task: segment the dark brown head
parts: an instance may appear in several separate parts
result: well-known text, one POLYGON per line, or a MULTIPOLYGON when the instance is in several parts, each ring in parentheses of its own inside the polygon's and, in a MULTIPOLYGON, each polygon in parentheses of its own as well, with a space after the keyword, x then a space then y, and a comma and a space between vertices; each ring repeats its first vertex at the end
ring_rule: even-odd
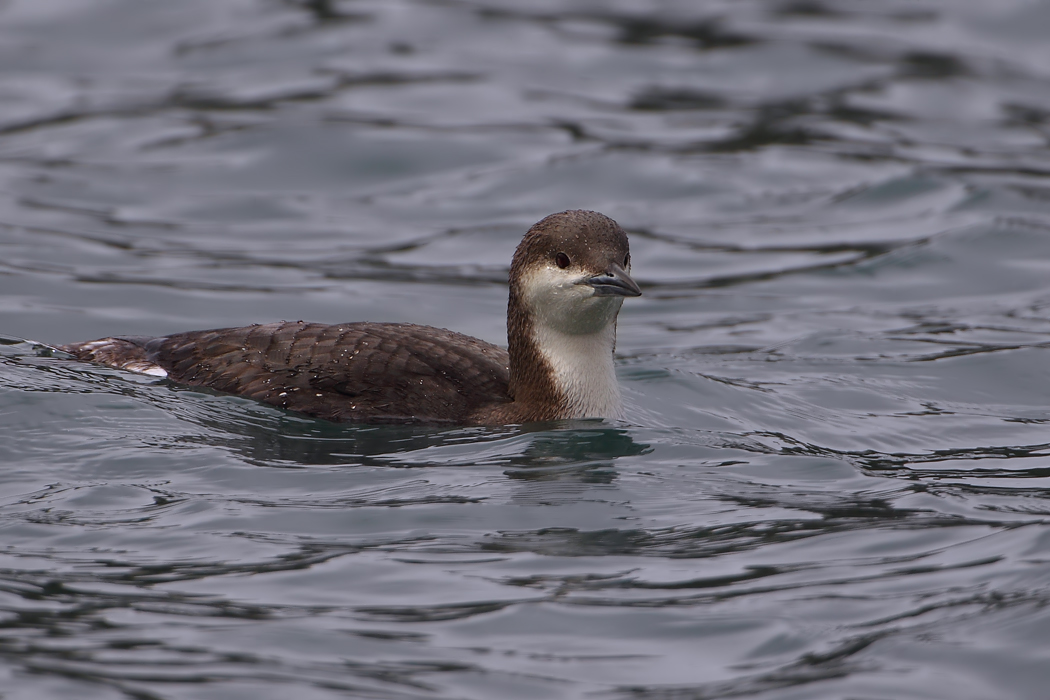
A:
POLYGON ((594 279, 593 285, 601 295, 638 296, 641 292, 626 274, 630 267, 629 245, 626 233, 615 221, 597 212, 584 210, 571 210, 547 216, 529 230, 516 250, 512 263, 511 280, 520 279, 528 269, 540 266, 563 270, 578 277, 585 274, 594 279))
POLYGON ((572 210, 548 216, 533 226, 520 243, 513 258, 510 279, 512 294, 516 292, 526 308, 541 322, 547 322, 561 332, 574 333, 594 332, 614 319, 624 296, 640 296, 641 291, 629 275, 630 257, 627 235, 615 221, 597 212, 581 210, 572 210))

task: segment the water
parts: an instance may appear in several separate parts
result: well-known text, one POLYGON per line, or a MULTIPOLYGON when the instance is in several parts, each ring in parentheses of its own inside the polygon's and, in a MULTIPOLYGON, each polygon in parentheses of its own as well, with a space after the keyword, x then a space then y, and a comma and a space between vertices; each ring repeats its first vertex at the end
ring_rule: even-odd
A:
POLYGON ((261 0, 9 0, 0 5, 0 328, 0 697, 7 699, 347 698, 878 699, 1043 699, 1050 676, 1050 71, 1050 2, 1031 0, 561 2, 261 0), (523 230, 546 214, 574 206, 604 211, 631 231, 634 272, 646 294, 624 304, 617 353, 630 419, 504 429, 331 426, 250 402, 52 357, 42 345, 120 334, 155 334, 283 319, 423 321, 503 343, 506 265, 523 230))

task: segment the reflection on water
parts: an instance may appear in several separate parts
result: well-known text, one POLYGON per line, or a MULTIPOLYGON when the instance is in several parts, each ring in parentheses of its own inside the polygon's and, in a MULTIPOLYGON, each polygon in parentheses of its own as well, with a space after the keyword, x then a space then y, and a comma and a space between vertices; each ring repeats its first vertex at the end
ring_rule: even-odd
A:
POLYGON ((1045 697, 1050 396, 1050 285, 1048 2, 905 2, 666 2, 353 0, 144 3, 17 0, 0 5, 0 655, 0 692, 7 698, 355 697, 434 698, 1033 698, 1045 697), (45 345, 116 334, 147 335, 283 319, 417 321, 503 342, 508 260, 524 229, 544 215, 577 206, 605 211, 631 232, 633 269, 646 293, 620 315, 618 356, 629 421, 454 429, 330 425, 237 398, 71 361, 45 345))

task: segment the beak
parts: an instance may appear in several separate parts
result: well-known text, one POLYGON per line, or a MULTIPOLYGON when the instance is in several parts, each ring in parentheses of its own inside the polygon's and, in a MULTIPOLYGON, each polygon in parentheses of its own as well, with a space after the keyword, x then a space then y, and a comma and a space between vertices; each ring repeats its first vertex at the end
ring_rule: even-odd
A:
POLYGON ((579 283, 593 287, 595 296, 622 296, 637 297, 643 293, 637 284, 619 264, 613 263, 606 270, 604 274, 595 276, 583 280, 579 283))

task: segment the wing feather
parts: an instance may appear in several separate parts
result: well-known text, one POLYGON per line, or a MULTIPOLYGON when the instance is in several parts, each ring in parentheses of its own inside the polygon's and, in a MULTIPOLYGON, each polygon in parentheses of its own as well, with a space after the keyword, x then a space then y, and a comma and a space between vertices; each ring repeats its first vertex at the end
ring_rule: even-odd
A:
POLYGON ((191 332, 139 341, 148 359, 166 370, 173 381, 246 396, 313 416, 339 421, 462 422, 481 406, 510 401, 507 391, 509 360, 505 349, 444 329, 407 324, 351 323, 334 325, 284 322, 254 326, 191 332))

